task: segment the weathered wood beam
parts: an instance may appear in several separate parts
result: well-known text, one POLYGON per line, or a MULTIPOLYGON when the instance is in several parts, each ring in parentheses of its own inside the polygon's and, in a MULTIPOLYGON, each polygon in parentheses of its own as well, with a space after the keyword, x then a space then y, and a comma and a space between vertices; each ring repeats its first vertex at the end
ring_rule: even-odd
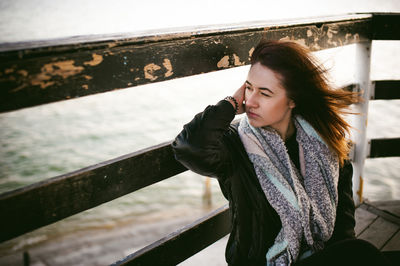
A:
POLYGON ((126 37, 108 41, 103 37, 97 42, 90 38, 91 42, 62 45, 59 40, 54 42, 32 43, 30 49, 28 44, 18 44, 18 47, 26 47, 21 50, 3 51, 9 49, 11 45, 0 47, 0 60, 0 112, 10 111, 42 104, 150 83, 215 71, 248 64, 252 50, 261 38, 272 39, 283 39, 297 41, 307 46, 313 51, 355 43, 369 39, 372 15, 353 15, 337 17, 304 20, 281 23, 252 23, 241 25, 233 25, 209 29, 179 31, 158 35, 154 33, 149 36, 126 37))
POLYGON ((389 221, 400 226, 400 218, 393 214, 396 214, 392 212, 384 209, 379 206, 381 204, 389 204, 391 203, 392 205, 398 207, 393 209, 399 210, 399 202, 397 201, 390 201, 382 202, 376 201, 378 202, 365 202, 359 206, 367 211, 381 217, 388 221, 389 221))
POLYGON ((400 40, 400 13, 374 13, 372 21, 372 39, 377 40, 400 40))
POLYGON ((229 233, 231 229, 230 215, 229 206, 225 206, 200 219, 192 224, 185 227, 165 237, 117 262, 112 265, 176 265, 200 251, 218 240, 229 233))
POLYGON ((64 175, 56 177, 19 189, 5 193, 0 195, 0 211, 2 218, 0 222, 0 242, 2 242, 83 211, 99 205, 170 177, 186 170, 182 165, 175 160, 169 143, 165 143, 147 149, 130 154, 64 175))
POLYGON ((369 158, 391 157, 396 157, 400 156, 400 138, 384 138, 380 139, 371 139, 371 144, 370 153, 368 157, 369 158))
POLYGON ((380 81, 375 81, 375 87, 374 92, 373 99, 379 100, 383 100, 400 99, 400 80, 378 80, 380 81))

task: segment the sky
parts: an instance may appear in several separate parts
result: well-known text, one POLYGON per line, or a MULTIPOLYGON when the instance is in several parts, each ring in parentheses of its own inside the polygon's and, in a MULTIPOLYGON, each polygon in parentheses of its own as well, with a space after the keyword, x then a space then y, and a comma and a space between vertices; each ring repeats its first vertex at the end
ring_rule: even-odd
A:
POLYGON ((120 33, 131 33, 145 31, 152 29, 160 29, 204 25, 224 24, 257 21, 285 20, 296 18, 303 18, 353 13, 358 12, 400 12, 400 0, 337 0, 333 1, 313 0, 282 0, 278 1, 264 0, 204 0, 200 1, 188 0, 160 0, 146 1, 116 0, 112 1, 104 0, 0 0, 0 43, 51 39, 75 36, 120 33))

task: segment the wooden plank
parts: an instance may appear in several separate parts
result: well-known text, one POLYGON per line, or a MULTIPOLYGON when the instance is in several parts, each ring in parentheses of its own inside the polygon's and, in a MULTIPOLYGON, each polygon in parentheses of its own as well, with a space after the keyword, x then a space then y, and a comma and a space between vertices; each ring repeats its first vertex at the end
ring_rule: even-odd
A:
POLYGON ((373 99, 378 100, 383 100, 400 99, 400 80, 378 80, 376 81, 375 82, 375 88, 374 95, 373 99))
POLYGON ((382 251, 399 251, 400 249, 400 230, 398 230, 396 234, 394 234, 392 238, 383 246, 382 251))
POLYGON ((356 238, 376 220, 378 216, 362 208, 357 208, 355 212, 355 216, 356 222, 355 230, 356 238))
POLYGON ((194 75, 248 64, 252 50, 261 38, 272 39, 283 39, 301 42, 313 51, 361 42, 369 39, 372 15, 353 15, 346 16, 293 21, 282 23, 271 22, 242 24, 202 30, 195 29, 143 36, 126 36, 116 40, 101 40, 64 45, 59 42, 44 44, 50 46, 0 52, 0 112, 15 110, 22 108, 104 92, 155 82, 194 75))
MULTIPOLYGON (((363 204, 358 207, 361 208, 362 208, 385 219, 391 222, 400 226, 400 217, 396 216, 389 212, 387 212, 376 207, 372 204, 376 204, 373 202, 364 202, 363 204)), ((395 201, 399 203, 400 205, 400 201, 395 201)))
POLYGON ((376 207, 376 208, 387 212, 398 217, 400 223, 400 201, 398 200, 392 200, 390 201, 376 201, 369 203, 372 206, 376 207))
POLYGON ((0 222, 0 242, 4 241, 57 221, 72 215, 94 207, 152 184, 187 170, 175 160, 170 143, 165 143, 104 162, 64 175, 56 177, 13 191, 5 193, 0 195, 0 211, 2 218, 0 222))
POLYGON ((372 25, 373 33, 373 37, 371 37, 375 40, 400 40, 400 14, 392 13, 374 13, 372 22, 373 21, 372 25))
POLYGON ((390 222, 380 217, 374 221, 367 229, 358 236, 358 238, 363 239, 371 243, 377 247, 379 249, 381 249, 391 238, 400 228, 399 225, 390 222))
POLYGON ((175 265, 181 262, 210 245, 229 233, 231 228, 229 207, 227 205, 200 219, 192 224, 183 228, 136 252, 117 262, 112 265, 175 265))
POLYGON ((370 151, 368 158, 372 158, 391 157, 395 157, 400 156, 400 138, 383 138, 381 139, 371 139, 370 142, 371 146, 370 151))

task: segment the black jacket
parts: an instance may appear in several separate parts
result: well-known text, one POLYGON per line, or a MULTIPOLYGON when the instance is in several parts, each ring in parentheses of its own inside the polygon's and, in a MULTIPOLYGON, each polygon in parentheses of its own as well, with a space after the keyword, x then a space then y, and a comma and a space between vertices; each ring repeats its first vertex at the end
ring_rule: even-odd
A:
MULTIPOLYGON (((233 106, 228 101, 221 101, 216 105, 207 107, 203 112, 196 115, 192 121, 185 125, 183 130, 176 138, 172 145, 176 159, 189 169, 204 176, 217 177, 222 191, 229 202, 232 218, 232 229, 226 249, 226 260, 231 265, 265 265, 266 261, 265 256, 281 228, 280 217, 268 202, 256 176, 253 165, 249 159, 237 131, 237 125, 230 125, 235 116, 233 106)), ((355 224, 354 215, 355 208, 352 196, 352 166, 348 161, 340 171, 338 188, 339 192, 339 202, 337 210, 337 216, 333 236, 326 244, 348 238, 354 238, 354 228, 355 224)))

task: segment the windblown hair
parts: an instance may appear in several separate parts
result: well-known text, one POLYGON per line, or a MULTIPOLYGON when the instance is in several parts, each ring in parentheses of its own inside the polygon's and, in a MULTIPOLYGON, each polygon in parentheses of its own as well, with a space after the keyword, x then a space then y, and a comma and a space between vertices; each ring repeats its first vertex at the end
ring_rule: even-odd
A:
POLYGON ((350 129, 350 125, 343 119, 342 115, 350 113, 346 108, 353 103, 359 98, 357 94, 339 89, 334 89, 329 83, 326 77, 326 69, 320 64, 318 64, 309 50, 301 45, 294 42, 282 41, 270 41, 262 40, 257 46, 253 52, 251 59, 251 65, 259 63, 277 73, 281 76, 281 84, 286 90, 287 97, 293 100, 296 106, 293 110, 293 114, 298 114, 308 121, 326 142, 330 148, 338 155, 340 164, 343 165, 344 160, 348 159, 348 155, 350 147, 350 143, 346 136, 350 129))

